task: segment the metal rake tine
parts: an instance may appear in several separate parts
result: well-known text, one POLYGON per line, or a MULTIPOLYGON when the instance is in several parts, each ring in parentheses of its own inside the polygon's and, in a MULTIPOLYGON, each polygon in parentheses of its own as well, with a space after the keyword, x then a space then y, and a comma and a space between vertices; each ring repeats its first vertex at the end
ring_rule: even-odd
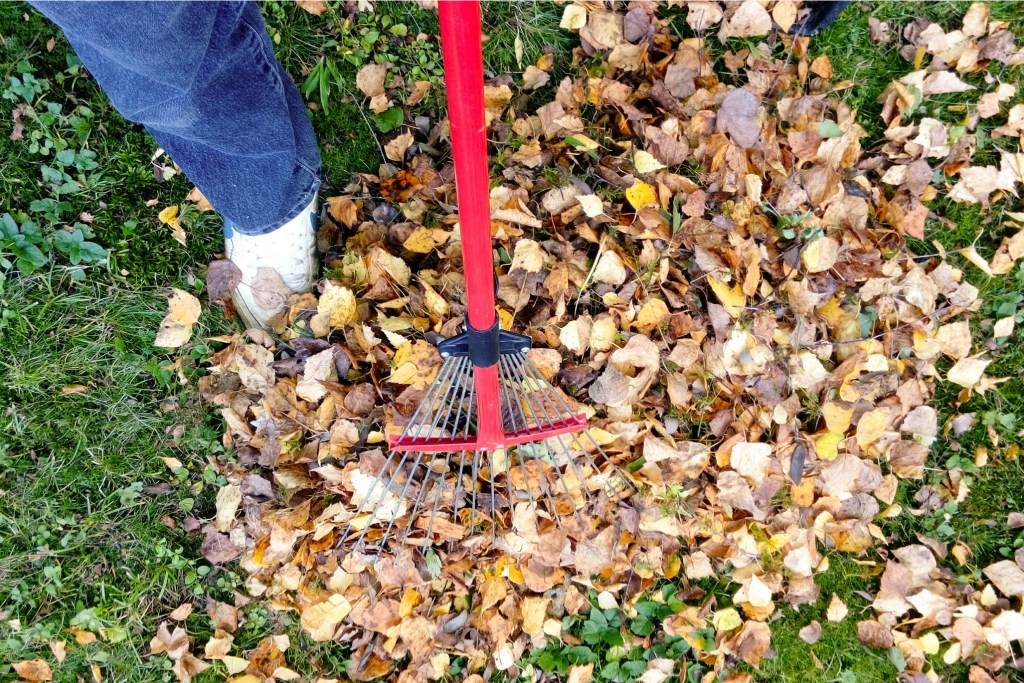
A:
MULTIPOLYGON (((450 410, 441 428, 441 433, 446 433, 449 429, 450 422, 453 435, 459 424, 462 415, 467 387, 467 382, 460 382, 459 395, 457 402, 458 409, 455 413, 453 419, 450 410)), ((405 537, 406 541, 414 525, 416 515, 421 505, 430 477, 433 472, 432 466, 437 459, 436 455, 432 459, 422 483, 420 491, 415 504, 410 514, 410 520, 406 530, 405 537)), ((438 474, 442 483, 450 456, 446 460, 446 465, 438 474)))
MULTIPOLYGON (((474 455, 472 462, 472 471, 471 475, 472 489, 470 509, 470 519, 469 534, 472 535, 475 528, 475 517, 477 502, 477 492, 479 483, 478 476, 478 459, 474 455)), ((474 552, 475 546, 470 546, 471 554, 474 552)))
MULTIPOLYGON (((543 469, 543 462, 537 465, 541 475, 542 491, 546 497, 550 506, 550 510, 558 527, 562 529, 562 522, 557 510, 557 506, 551 493, 549 483, 543 469)), ((528 476, 526 472, 522 457, 520 457, 520 463, 523 467, 524 479, 529 493, 530 485, 528 476)), ((498 359, 504 369, 508 370, 510 363, 507 359, 498 359)), ((531 407, 531 411, 536 417, 536 413, 529 402, 528 392, 523 391, 523 397, 531 407)), ((519 456, 518 449, 517 450, 517 456, 519 456)))
MULTIPOLYGON (((441 400, 441 404, 435 415, 426 436, 430 436, 439 426, 442 416, 444 417, 443 425, 447 425, 451 417, 451 412, 443 410, 448 398, 457 390, 454 378, 449 384, 449 388, 445 390, 441 400)), ((409 476, 399 496, 400 501, 404 499, 411 483, 416 470, 422 460, 425 453, 421 451, 409 474, 409 476)), ((389 523, 381 542, 382 548, 397 518, 393 516, 389 523)), ((460 372, 455 375, 455 377, 461 377, 461 368, 465 367, 465 362, 459 363, 460 372)), ((444 428, 442 425, 442 432, 444 428)))
MULTIPOLYGON (((367 511, 366 507, 368 503, 372 498, 377 486, 381 481, 390 463, 391 463, 398 451, 392 450, 385 462, 376 476, 366 496, 357 508, 353 520, 367 511)), ((341 539, 337 542, 336 547, 341 547, 348 537, 352 529, 351 520, 341 539)), ((407 457, 408 453, 403 453, 397 468, 400 469, 404 463, 407 457)), ((389 479, 386 489, 390 487, 393 477, 389 479)))
POLYGON ((410 518, 400 542, 404 544, 407 541, 413 527, 425 494, 428 488, 430 477, 433 472, 432 466, 438 457, 435 453, 426 469, 426 475, 421 483, 419 492, 416 497, 416 500, 409 514, 410 518))
POLYGON ((774 95, 777 86, 786 69, 789 65, 792 57, 795 51, 795 46, 799 36, 795 35, 790 35, 791 43, 782 67, 779 73, 774 80, 772 86, 767 94, 768 98, 774 95))
MULTIPOLYGON (((522 418, 522 425, 524 430, 529 428, 529 422, 522 407, 521 403, 518 399, 510 402, 515 406, 522 418)), ((508 370, 512 367, 512 363, 507 359, 499 359, 502 369, 505 369, 507 374, 514 377, 515 373, 508 370)), ((517 398, 513 396, 512 398, 517 398)))
MULTIPOLYGON (((590 501, 591 499, 590 493, 586 486, 583 474, 576 463, 571 450, 567 447, 562 439, 561 435, 556 435, 555 437, 562 448, 570 464, 573 468, 581 487, 587 500, 590 501)), ((518 369, 520 376, 525 378, 527 375, 526 364, 530 361, 520 354, 518 369)), ((546 397, 549 392, 544 391, 539 401, 542 409, 549 422, 551 422, 551 416, 548 412, 544 402, 546 397)), ((551 401, 552 411, 556 416, 559 412, 551 401)), ((565 413, 569 415, 573 415, 573 411, 569 410, 567 405, 563 403, 566 409, 565 413)), ((541 380, 543 380, 545 385, 550 386, 550 385, 541 375, 541 380)), ((568 495, 568 488, 562 479, 568 495)), ((570 500, 573 497, 569 494, 570 500)), ((596 465, 593 469, 597 470, 596 465)), ((535 378, 533 381, 536 382, 535 378)))
MULTIPOLYGON (((425 452, 419 452, 419 455, 409 473, 405 483, 399 496, 399 506, 404 499, 413 480, 415 473, 424 457, 425 452)), ((383 549, 386 545, 387 539, 395 523, 399 516, 396 509, 395 513, 391 518, 380 542, 380 547, 383 549)))
MULTIPOLYGON (((463 473, 465 462, 464 451, 459 460, 459 469, 457 481, 453 494, 453 508, 452 517, 453 523, 457 523, 458 518, 459 494, 459 490, 463 485, 463 473)), ((455 542, 454 538, 449 541, 449 553, 454 552, 455 542)))
MULTIPOLYGON (((588 429, 582 430, 595 447, 605 461, 612 466, 621 478, 628 481, 620 469, 608 456, 603 449, 589 433, 588 429)), ((574 435, 573 440, 580 445, 580 449, 595 471, 600 473, 601 471, 587 450, 583 447, 578 437, 574 435)), ((523 364, 527 373, 533 373, 543 381, 543 377, 539 374, 539 370, 530 363, 527 358, 527 362, 523 364)), ((566 402, 556 391, 552 390, 551 394, 560 402, 569 415, 573 412, 566 402)))
MULTIPOLYGON (((460 453, 459 464, 459 471, 457 476, 456 485, 453 492, 453 508, 452 517, 453 523, 457 523, 457 518, 459 498, 459 490, 463 485, 463 473, 465 461, 465 451, 460 453)), ((451 539, 449 543, 449 553, 454 552, 455 539, 451 539)), ((461 403, 458 410, 460 417, 462 410, 461 403)), ((468 425, 470 421, 467 419, 466 433, 468 434, 468 425)), ((470 405, 470 415, 472 411, 472 407, 470 405)))
POLYGON ((508 498, 509 510, 512 511, 518 502, 518 494, 514 491, 511 473, 512 465, 508 450, 504 448, 505 471, 507 488, 508 490, 508 498))
MULTIPOLYGON (((444 384, 453 373, 464 364, 465 359, 461 359, 458 363, 447 364, 447 367, 443 366, 439 377, 431 386, 414 413, 407 426, 407 430, 414 425, 413 421, 422 410, 425 405, 437 400, 431 395, 435 393, 439 394, 444 384)), ((389 465, 399 451, 392 450, 370 488, 369 492, 355 512, 357 517, 367 511, 367 503, 371 500, 389 465)), ((359 536, 354 547, 358 547, 367 532, 372 521, 370 520, 359 536)), ((350 524, 337 545, 341 547, 347 539, 352 529, 350 524)), ((400 471, 408 457, 408 452, 404 452, 396 468, 396 472, 400 471)), ((391 476, 384 490, 389 489, 394 480, 394 476, 391 476)), ((417 437, 422 425, 416 425, 417 437)), ((399 438, 399 443, 407 435, 403 433, 399 438)))
POLYGON ((444 483, 444 478, 443 473, 447 472, 450 460, 455 451, 449 451, 445 453, 445 464, 441 475, 438 479, 437 487, 437 491, 430 515, 426 532, 425 540, 428 546, 432 545, 431 536, 435 518, 438 512, 441 499, 445 488, 444 483))
POLYGON ((496 542, 496 503, 495 499, 496 487, 495 476, 493 462, 493 458, 489 458, 488 469, 490 480, 490 487, 491 531, 491 545, 494 546, 496 542))
MULTIPOLYGON (((557 479, 559 480, 573 510, 573 514, 582 528, 583 520, 580 515, 570 490, 560 467, 553 457, 551 468, 555 471, 557 479)), ((555 436, 566 455, 567 459, 574 468, 586 499, 591 500, 582 476, 569 450, 565 445, 560 435, 555 436)), ((556 522, 561 529, 560 515, 557 511, 557 506, 547 489, 545 489, 548 494, 549 502, 552 507, 552 511, 556 518, 556 522)), ((536 410, 528 396, 524 394, 525 399, 535 414, 536 410)), ((546 409, 541 402, 541 406, 547 416, 546 409)))
MULTIPOLYGON (((455 377, 442 398, 441 407, 438 411, 438 416, 444 413, 445 419, 438 428, 436 418, 429 431, 428 437, 437 427, 442 435, 447 433, 449 429, 456 429, 462 413, 462 401, 465 395, 467 383, 463 381, 465 373, 461 371, 467 366, 464 358, 460 364, 460 371, 455 377), (443 410, 448 404, 448 399, 457 392, 460 392, 457 404, 459 409, 454 414, 449 410, 443 410)), ((420 500, 426 489, 433 467, 428 466, 417 501, 413 508, 407 530, 406 539, 414 523, 415 516, 420 506, 420 500)), ((442 482, 447 469, 446 467, 438 474, 442 482)), ((432 466, 437 459, 436 453, 431 459, 430 464, 432 466)), ((450 455, 446 459, 446 466, 449 460, 450 455)))
MULTIPOLYGON (((450 389, 445 391, 441 405, 431 424, 426 436, 433 434, 438 427, 442 416, 444 417, 444 423, 442 423, 442 432, 451 418, 452 414, 450 410, 445 410, 441 409, 448 405, 451 396, 458 390, 454 381, 450 385, 450 389)), ((460 372, 457 376, 461 379, 464 373, 460 372)), ((466 363, 460 363, 460 368, 465 367, 466 363)))
POLYGON ((400 446, 409 434, 410 430, 415 429, 416 433, 412 438, 418 437, 422 424, 417 421, 425 406, 429 406, 433 404, 436 399, 435 393, 439 395, 443 386, 454 372, 464 364, 465 360, 460 358, 457 362, 451 363, 446 362, 439 371, 439 375, 431 385, 407 423, 406 428, 396 442, 400 446))
MULTIPOLYGON (((526 487, 526 495, 531 503, 537 506, 537 502, 534 498, 534 494, 529 486, 529 476, 526 472, 526 465, 519 454, 519 450, 517 446, 516 453, 516 458, 519 462, 519 469, 522 473, 522 479, 523 483, 526 487)), ((501 387, 504 391, 508 392, 508 387, 501 387)), ((506 456, 508 458, 508 449, 505 450, 506 456)), ((561 521, 559 521, 557 525, 561 526, 561 521)), ((501 358, 499 358, 499 364, 501 364, 501 358)))

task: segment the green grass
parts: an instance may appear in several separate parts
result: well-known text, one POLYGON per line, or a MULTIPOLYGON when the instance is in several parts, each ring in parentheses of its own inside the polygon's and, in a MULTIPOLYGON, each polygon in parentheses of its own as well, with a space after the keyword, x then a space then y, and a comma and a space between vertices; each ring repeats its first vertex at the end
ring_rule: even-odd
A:
MULTIPOLYGON (((199 553, 199 538, 181 529, 188 512, 209 517, 217 476, 205 459, 221 452, 219 419, 204 412, 194 390, 196 368, 205 350, 200 343, 182 357, 189 385, 162 367, 176 358, 151 347, 169 285, 200 292, 204 265, 220 248, 217 219, 207 214, 189 224, 189 248, 180 247, 155 217, 161 207, 180 202, 192 185, 180 176, 161 184, 154 179, 149 159, 156 146, 143 131, 118 116, 88 76, 76 76, 54 89, 66 107, 88 106, 103 127, 95 127, 86 144, 101 161, 103 183, 70 197, 74 215, 86 210, 94 215, 95 240, 111 253, 111 267, 87 269, 83 283, 60 258, 31 277, 14 276, 0 288, 0 568, 0 681, 14 680, 9 663, 49 655, 46 640, 68 639, 69 659, 54 671, 58 681, 88 680, 93 663, 112 681, 172 681, 167 658, 147 656, 148 642, 161 618, 184 599, 196 598, 198 609, 185 626, 200 645, 210 632, 199 595, 228 599, 243 579, 239 570, 210 569, 199 553), (99 642, 79 647, 63 629, 86 628, 107 634, 99 642), (178 457, 187 471, 171 473, 159 457, 178 457), (89 387, 84 393, 62 394, 72 384, 89 387)), ((951 457, 973 460, 977 448, 989 447, 991 463, 970 475, 972 494, 954 509, 916 516, 909 513, 919 483, 903 483, 898 497, 905 513, 881 525, 895 546, 916 542, 917 533, 969 544, 976 556, 969 567, 945 566, 967 576, 1024 544, 1023 534, 1004 525, 1007 511, 1024 511, 1021 461, 1004 461, 990 444, 985 423, 990 421, 1004 444, 1020 440, 1024 410, 1024 347, 1019 330, 1005 347, 992 351, 992 375, 1012 377, 996 391, 974 397, 958 410, 976 412, 979 424, 955 446, 940 438, 934 446, 928 485, 941 486, 940 472, 951 457)), ((877 570, 833 552, 829 571, 819 577, 821 596, 816 605, 780 608, 784 617, 773 623, 773 655, 752 672, 757 681, 888 681, 898 670, 887 653, 862 646, 856 638, 856 621, 870 615, 869 603, 855 592, 876 590, 877 570), (834 592, 851 608, 841 624, 826 623, 824 609, 834 592), (813 619, 824 625, 821 641, 807 646, 797 633, 813 619)), ((348 25, 336 8, 317 18, 283 2, 268 2, 263 6, 282 61, 300 84, 321 59, 338 60, 342 81, 331 85, 325 111, 316 92, 311 114, 323 148, 326 196, 340 192, 355 172, 375 172, 381 161, 376 124, 364 114, 353 79, 358 65, 345 61, 345 51, 357 43, 360 24, 348 25)), ((517 75, 550 47, 556 54, 552 83, 568 72, 576 36, 557 28, 563 6, 539 0, 485 3, 486 65, 491 72, 517 75), (522 43, 522 67, 516 57, 517 36, 522 43)), ((881 140, 878 94, 912 68, 892 50, 875 48, 868 43, 868 11, 858 5, 812 43, 812 51, 829 53, 838 76, 856 84, 845 95, 868 130, 867 148, 881 140)), ((39 78, 55 79, 67 69, 68 47, 57 31, 25 5, 0 2, 0 76, 17 75, 21 61, 29 63, 39 78), (51 54, 44 47, 51 34, 58 40, 51 54)), ((270 612, 253 603, 235 640, 238 652, 253 648, 267 633, 288 632, 293 638, 288 660, 302 673, 343 674, 346 648, 308 642, 290 615, 270 612)), ((9 138, 8 102, 4 101, 0 138, 2 212, 27 211, 32 201, 46 197, 37 158, 9 138)), ((954 250, 978 240, 978 251, 989 257, 1008 230, 979 209, 937 201, 934 208, 957 227, 929 223, 927 236, 954 250)), ((989 279, 965 261, 959 264, 987 302, 971 322, 982 339, 993 301, 1003 301, 1024 290, 1024 275, 989 279)), ((917 15, 954 22, 970 3, 884 3, 871 10, 898 30, 917 15)), ((414 32, 436 33, 436 17, 409 4, 379 3, 378 12, 414 32)), ((929 100, 927 113, 949 121, 964 115, 954 107, 969 97, 929 100)), ((1024 6, 1001 1, 992 5, 992 15, 1022 25, 1024 6)), ((935 404, 948 419, 959 388, 939 383, 935 404)), ((218 334, 232 329, 218 315, 205 311, 200 334, 218 334)), ((398 60, 433 58, 434 48, 405 46, 395 55, 398 60)), ((706 587, 724 605, 735 587, 724 576, 706 587)), ((438 86, 421 110, 437 118, 441 92, 438 86)), ((1019 67, 1001 71, 1002 79, 1020 83, 1019 67)), ((927 242, 914 245, 920 254, 935 251, 927 242)), ((965 674, 938 666, 953 681, 965 674)), ((199 681, 221 680, 213 669, 199 681)))

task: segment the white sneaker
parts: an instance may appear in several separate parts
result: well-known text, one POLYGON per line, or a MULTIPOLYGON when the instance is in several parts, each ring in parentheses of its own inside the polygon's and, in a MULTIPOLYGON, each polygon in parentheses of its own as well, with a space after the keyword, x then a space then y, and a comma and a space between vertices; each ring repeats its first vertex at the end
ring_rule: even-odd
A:
POLYGON ((238 267, 242 274, 241 283, 231 292, 234 306, 248 328, 272 329, 284 320, 276 319, 285 311, 288 299, 292 294, 306 292, 311 289, 317 269, 316 248, 316 197, 310 205, 296 217, 272 232, 255 236, 244 235, 234 230, 230 222, 225 220, 225 256, 238 267))

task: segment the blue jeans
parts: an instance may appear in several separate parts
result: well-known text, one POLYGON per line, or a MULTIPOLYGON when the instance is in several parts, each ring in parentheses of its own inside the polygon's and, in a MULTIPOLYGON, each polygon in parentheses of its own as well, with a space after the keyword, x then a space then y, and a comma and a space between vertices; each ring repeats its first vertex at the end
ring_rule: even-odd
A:
POLYGON ((312 200, 318 188, 321 164, 316 138, 300 92, 276 58, 257 4, 248 2, 104 2, 30 0, 37 9, 57 24, 118 111, 127 119, 142 124, 214 206, 242 234, 268 233, 299 214, 312 200))

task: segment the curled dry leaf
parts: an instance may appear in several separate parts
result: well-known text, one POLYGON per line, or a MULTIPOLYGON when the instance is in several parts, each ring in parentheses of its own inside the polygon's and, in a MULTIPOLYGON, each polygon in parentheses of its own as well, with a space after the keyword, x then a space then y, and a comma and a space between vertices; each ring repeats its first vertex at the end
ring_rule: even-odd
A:
POLYGON ((154 341, 154 345, 166 348, 177 348, 188 342, 191 337, 194 325, 198 322, 201 311, 201 305, 198 299, 189 293, 174 287, 168 301, 168 312, 161 323, 160 328, 154 341))

